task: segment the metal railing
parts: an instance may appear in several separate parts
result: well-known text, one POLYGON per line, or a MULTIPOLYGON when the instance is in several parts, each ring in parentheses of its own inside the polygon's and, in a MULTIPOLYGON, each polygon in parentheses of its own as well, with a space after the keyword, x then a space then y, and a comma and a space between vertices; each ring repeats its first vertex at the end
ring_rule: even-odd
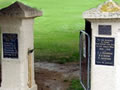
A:
POLYGON ((80 33, 80 44, 79 42, 80 49, 79 47, 80 53, 80 82, 82 86, 84 89, 85 90, 90 90, 90 74, 91 70, 89 69, 91 69, 90 56, 90 36, 87 34, 89 33, 87 33, 83 30, 81 30, 80 33), (82 47, 83 49, 82 45, 83 41, 82 38, 83 40, 83 35, 85 35, 88 42, 87 49, 88 49, 86 53, 87 53, 88 57, 87 55, 87 63, 88 61, 87 66, 87 84, 86 88, 82 80, 82 47))

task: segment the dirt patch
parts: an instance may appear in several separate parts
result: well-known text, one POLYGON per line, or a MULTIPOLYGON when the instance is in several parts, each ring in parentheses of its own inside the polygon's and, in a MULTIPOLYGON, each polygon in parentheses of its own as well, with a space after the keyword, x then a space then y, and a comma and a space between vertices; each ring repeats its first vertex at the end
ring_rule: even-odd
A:
POLYGON ((65 82, 64 78, 63 78, 62 74, 54 71, 49 71, 46 69, 40 69, 36 71, 36 82, 38 86, 38 90, 66 90, 69 86, 69 82, 65 82))
POLYGON ((78 78, 79 78, 79 65, 78 63, 74 63, 64 64, 64 65, 52 63, 42 62, 38 62, 36 63, 35 64, 35 76, 36 82, 38 86, 38 90, 67 90, 67 88, 68 88, 70 84, 70 80, 75 77, 78 78))

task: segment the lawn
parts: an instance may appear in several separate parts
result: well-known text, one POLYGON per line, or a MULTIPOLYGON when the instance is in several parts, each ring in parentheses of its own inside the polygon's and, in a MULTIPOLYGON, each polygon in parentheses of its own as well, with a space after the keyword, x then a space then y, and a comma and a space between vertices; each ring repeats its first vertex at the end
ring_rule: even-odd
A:
MULTIPOLYGON (((82 17, 82 13, 87 10, 91 8, 95 7, 101 3, 105 1, 106 0, 18 0, 34 8, 36 8, 43 11, 43 16, 39 17, 35 19, 34 30, 34 37, 35 43, 34 41, 35 49, 35 59, 38 60, 44 60, 61 62, 62 60, 63 62, 70 61, 77 61, 79 57, 79 34, 80 30, 84 29, 84 20, 82 17)), ((7 6, 14 2, 16 0, 0 0, 0 8, 6 7, 7 6)), ((116 0, 116 1, 120 3, 120 1, 116 0)))
POLYGON ((84 90, 80 84, 80 81, 77 79, 72 79, 71 82, 70 87, 66 90, 84 90))

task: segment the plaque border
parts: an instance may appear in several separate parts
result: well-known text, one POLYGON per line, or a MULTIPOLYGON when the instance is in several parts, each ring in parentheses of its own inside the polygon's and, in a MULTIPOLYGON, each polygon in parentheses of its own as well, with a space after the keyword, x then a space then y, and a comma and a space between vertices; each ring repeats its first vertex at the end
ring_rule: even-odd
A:
POLYGON ((2 58, 5 59, 18 59, 19 57, 19 45, 18 45, 19 43, 18 39, 19 41, 18 37, 18 33, 1 33, 2 39, 1 37, 2 41, 2 58), (16 35, 17 41, 17 56, 15 57, 4 57, 4 52, 3 45, 4 47, 3 43, 4 45, 3 41, 4 43, 3 39, 3 35, 6 34, 16 35))
POLYGON ((114 56, 115 56, 115 38, 114 37, 95 37, 95 63, 96 65, 104 65, 104 66, 114 66, 114 56), (113 39, 113 41, 114 43, 113 44, 114 44, 114 51, 113 52, 114 54, 113 54, 113 60, 111 61, 111 64, 107 64, 107 63, 105 63, 105 61, 101 62, 100 60, 97 61, 96 57, 97 57, 97 54, 96 53, 98 53, 96 52, 96 40, 97 38, 109 38, 109 39, 113 39), (98 62, 99 61, 99 62, 98 62))

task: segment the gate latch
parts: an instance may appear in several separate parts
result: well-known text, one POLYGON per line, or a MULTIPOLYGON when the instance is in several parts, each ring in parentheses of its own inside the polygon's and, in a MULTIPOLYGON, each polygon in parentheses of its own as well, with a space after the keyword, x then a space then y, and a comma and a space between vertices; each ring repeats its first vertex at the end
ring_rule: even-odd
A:
POLYGON ((33 53, 34 49, 28 49, 28 54, 33 53))

